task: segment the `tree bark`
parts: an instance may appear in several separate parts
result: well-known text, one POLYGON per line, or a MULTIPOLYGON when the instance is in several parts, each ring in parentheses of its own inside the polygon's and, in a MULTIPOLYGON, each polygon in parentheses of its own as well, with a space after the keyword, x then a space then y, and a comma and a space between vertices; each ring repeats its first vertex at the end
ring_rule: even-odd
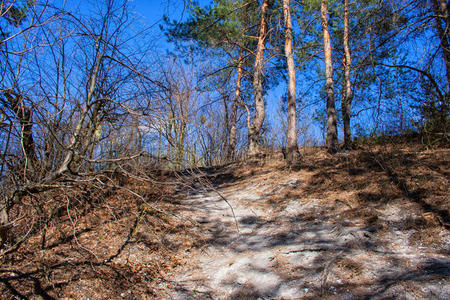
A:
POLYGON ((344 149, 350 149, 352 145, 351 138, 351 126, 350 128, 351 111, 352 93, 350 76, 351 62, 351 56, 349 46, 349 19, 348 4, 348 0, 344 0, 344 32, 343 41, 344 53, 345 53, 343 61, 344 73, 344 90, 343 94, 342 107, 343 120, 344 130, 344 149))
POLYGON ((24 98, 23 96, 12 91, 5 91, 4 94, 10 104, 12 109, 16 115, 16 117, 20 124, 21 128, 21 138, 22 148, 27 164, 27 168, 33 171, 35 169, 37 162, 37 157, 35 147, 35 143, 33 137, 32 124, 33 126, 32 115, 32 109, 24 104, 24 98))
POLYGON ((239 53, 237 68, 237 73, 235 93, 231 109, 230 126, 229 139, 229 143, 227 157, 228 161, 234 161, 236 153, 237 137, 237 122, 238 104, 240 100, 241 86, 242 77, 243 71, 242 73, 243 57, 243 50, 240 48, 239 53))
POLYGON ((255 113, 253 121, 251 125, 248 129, 248 140, 249 144, 248 149, 248 154, 251 155, 257 154, 260 150, 260 136, 261 130, 265 117, 265 107, 263 97, 263 73, 264 59, 265 43, 267 32, 267 14, 269 6, 269 0, 263 0, 261 7, 260 26, 259 31, 257 48, 254 66, 254 71, 253 86, 255 113))
POLYGON ((440 43, 443 51, 444 60, 446 68, 447 82, 450 87, 450 50, 449 31, 450 21, 449 6, 446 0, 432 0, 433 9, 435 16, 436 28, 440 39, 440 43))
POLYGON ((328 27, 327 12, 327 0, 321 0, 321 23, 323 32, 324 48, 326 83, 327 109, 327 138, 326 142, 329 153, 336 153, 338 149, 337 130, 337 125, 335 105, 333 76, 332 55, 330 36, 328 27))
POLYGON ((292 49, 292 30, 290 6, 290 0, 283 0, 283 7, 285 26, 285 53, 288 70, 288 113, 287 144, 287 161, 289 165, 296 163, 300 157, 297 143, 298 137, 296 124, 297 122, 295 100, 296 102, 296 77, 293 52, 292 49))

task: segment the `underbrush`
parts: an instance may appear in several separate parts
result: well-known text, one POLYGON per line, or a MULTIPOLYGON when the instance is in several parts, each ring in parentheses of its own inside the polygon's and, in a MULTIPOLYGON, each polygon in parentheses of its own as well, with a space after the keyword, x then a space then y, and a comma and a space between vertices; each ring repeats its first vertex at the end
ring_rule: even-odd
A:
POLYGON ((9 212, 11 222, 0 253, 0 293, 3 299, 16 299, 41 298, 45 299, 66 298, 114 299, 124 297, 144 299, 154 295, 154 287, 160 282, 165 280, 165 274, 179 264, 179 254, 201 242, 189 222, 180 218, 176 214, 177 207, 172 203, 175 196, 175 184, 173 179, 158 175, 158 181, 147 180, 143 181, 125 176, 119 179, 111 176, 107 185, 105 181, 94 183, 79 183, 70 187, 62 187, 37 194, 23 196, 20 205, 15 205, 9 212))

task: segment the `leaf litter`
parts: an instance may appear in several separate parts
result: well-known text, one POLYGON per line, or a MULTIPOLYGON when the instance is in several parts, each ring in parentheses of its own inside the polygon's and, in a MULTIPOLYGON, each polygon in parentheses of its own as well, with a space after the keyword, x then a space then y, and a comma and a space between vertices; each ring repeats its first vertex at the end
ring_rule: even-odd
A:
MULTIPOLYGON (((43 249, 41 232, 34 232, 16 253, 3 257, 0 273, 2 299, 32 298, 91 299, 380 299, 392 298, 413 299, 450 299, 450 247, 448 194, 449 190, 450 150, 444 149, 423 151, 419 146, 389 145, 343 153, 332 156, 317 148, 305 149, 299 166, 287 169, 279 153, 262 161, 250 161, 184 173, 178 184, 167 184, 157 188, 128 181, 129 188, 146 193, 145 202, 120 190, 108 191, 100 201, 92 201, 90 206, 74 208, 59 217, 58 222, 48 228, 43 249)), ((174 176, 169 174, 166 181, 174 182, 174 176)))
MULTIPOLYGON (((288 170, 282 163, 260 164, 252 167, 237 165, 217 171, 232 173, 237 179, 223 184, 219 179, 210 190, 183 198, 181 203, 190 209, 181 213, 198 221, 206 238, 204 247, 194 250, 171 275, 170 289, 165 282, 160 284, 160 295, 169 299, 377 299, 393 298, 414 299, 450 299, 450 235, 448 229, 448 200, 441 199, 448 190, 448 176, 449 152, 439 152, 439 157, 433 157, 433 152, 411 152, 415 159, 403 166, 398 149, 385 148, 367 151, 356 151, 348 155, 332 157, 321 151, 319 162, 313 155, 306 155, 301 165, 295 170, 288 170), (235 219, 227 206, 216 193, 223 195, 234 209, 235 219), (419 184, 425 188, 419 198, 413 196, 419 184), (385 168, 396 167, 398 180, 385 168), (400 181, 406 179, 406 186, 398 186, 400 181), (234 222, 238 222, 239 232, 235 229, 234 222), (437 169, 435 159, 441 160, 437 169)), ((216 179, 217 174, 212 173, 205 175, 216 179)))

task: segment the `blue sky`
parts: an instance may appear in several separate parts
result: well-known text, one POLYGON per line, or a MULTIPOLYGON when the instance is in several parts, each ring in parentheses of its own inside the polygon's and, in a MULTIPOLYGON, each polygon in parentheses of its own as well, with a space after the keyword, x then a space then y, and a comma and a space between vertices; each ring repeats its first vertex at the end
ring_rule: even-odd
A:
MULTIPOLYGON (((171 47, 167 44, 166 39, 161 32, 159 27, 162 23, 162 19, 164 15, 168 16, 172 20, 180 21, 188 15, 185 6, 192 0, 129 0, 131 7, 131 11, 136 14, 140 22, 144 22, 143 27, 152 27, 155 35, 159 36, 159 45, 163 50, 171 47)), ((210 4, 213 1, 207 0, 200 0, 198 1, 203 6, 210 4)))
MULTIPOLYGON (((192 0, 130 0, 132 11, 139 17, 143 19, 144 25, 151 26, 156 34, 160 36, 158 40, 160 49, 163 51, 172 49, 171 45, 167 43, 165 36, 161 32, 158 25, 162 24, 162 19, 164 15, 168 16, 171 20, 175 20, 179 21, 188 16, 185 6, 192 0)), ((266 106, 266 118, 269 123, 278 127, 280 121, 278 113, 280 106, 281 97, 285 93, 286 85, 284 82, 280 82, 279 86, 272 88, 265 97, 266 106)), ((206 6, 212 3, 212 0, 195 0, 202 6, 206 6)), ((312 129, 312 134, 316 136, 320 139, 320 134, 317 130, 314 125, 312 129)), ((297 90, 299 95, 301 91, 297 90)))
MULTIPOLYGON (((162 20, 163 15, 167 15, 172 19, 179 19, 186 15, 186 12, 184 8, 187 3, 192 0, 129 0, 130 3, 135 7, 136 13, 140 14, 149 25, 155 24, 154 23, 162 20)), ((208 0, 200 0, 199 3, 203 6, 213 2, 208 0)))

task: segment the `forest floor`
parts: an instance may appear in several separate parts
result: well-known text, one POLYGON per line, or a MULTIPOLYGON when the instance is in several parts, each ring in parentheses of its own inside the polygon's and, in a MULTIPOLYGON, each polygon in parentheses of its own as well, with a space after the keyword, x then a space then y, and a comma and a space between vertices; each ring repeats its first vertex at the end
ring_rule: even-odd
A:
POLYGON ((145 199, 159 199, 147 203, 135 200, 122 190, 109 193, 103 201, 83 210, 61 215, 66 221, 47 229, 46 242, 42 248, 42 234, 36 234, 16 253, 3 258, 0 273, 0 293, 4 299, 30 298, 103 299, 400 299, 450 299, 450 262, 449 201, 450 149, 425 150, 419 145, 391 144, 330 155, 318 148, 303 149, 302 162, 294 168, 287 168, 279 152, 261 159, 237 163, 221 167, 193 170, 178 176, 158 177, 164 183, 158 191, 147 195, 145 199))
POLYGON ((192 249, 171 277, 170 281, 160 285, 167 288, 163 294, 168 299, 395 299, 450 299, 450 235, 448 229, 448 200, 449 150, 416 152, 411 149, 385 149, 340 153, 333 158, 324 152, 316 152, 304 156, 302 164, 295 170, 286 169, 280 159, 270 159, 264 163, 234 165, 227 169, 209 170, 207 177, 213 185, 205 191, 202 181, 194 192, 180 196, 181 215, 198 223, 206 237, 203 247, 192 249))

